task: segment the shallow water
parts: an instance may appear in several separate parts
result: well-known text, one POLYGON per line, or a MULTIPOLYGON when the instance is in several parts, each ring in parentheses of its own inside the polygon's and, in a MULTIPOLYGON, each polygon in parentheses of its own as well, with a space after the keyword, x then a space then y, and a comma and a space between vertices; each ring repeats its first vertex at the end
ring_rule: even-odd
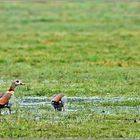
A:
MULTIPOLYGON (((65 109, 66 109, 64 113, 76 112, 80 111, 79 112, 88 110, 92 112, 96 112, 96 113, 105 115, 110 114, 114 115, 121 114, 140 114, 140 105, 136 106, 128 105, 129 106, 123 105, 125 106, 121 105, 122 106, 116 105, 120 102, 125 101, 133 101, 140 100, 140 98, 136 98, 118 97, 97 97, 93 96, 95 97, 65 97, 65 101, 67 101, 65 104, 65 109), (110 104, 105 106, 101 104, 107 102, 111 103, 110 104), (114 105, 113 104, 113 103, 118 103, 114 105)), ((33 97, 15 98, 11 99, 11 102, 15 108, 18 107, 24 108, 28 108, 28 111, 32 112, 36 114, 40 115, 46 112, 52 111, 54 110, 50 103, 51 99, 51 97, 33 97)), ((8 113, 7 109, 3 114, 8 114, 8 113)), ((14 110, 13 112, 15 113, 14 110)))
MULTIPOLYGON (((104 106, 99 103, 107 102, 111 102, 111 103, 132 100, 132 101, 139 100, 140 100, 140 98, 136 98, 118 97, 104 97, 106 98, 100 97, 67 97, 67 101, 65 104, 66 111, 64 112, 73 112, 89 110, 100 114, 111 114, 115 115, 120 114, 132 114, 132 113, 136 114, 140 114, 140 105, 138 106, 122 106, 112 105, 104 106)), ((18 99, 19 106, 25 108, 30 108, 30 110, 36 112, 38 109, 39 108, 41 108, 41 110, 39 109, 39 112, 46 112, 52 110, 53 110, 53 108, 50 103, 51 99, 52 98, 44 97, 23 97, 25 98, 18 99), (43 106, 44 109, 42 109, 43 106)))

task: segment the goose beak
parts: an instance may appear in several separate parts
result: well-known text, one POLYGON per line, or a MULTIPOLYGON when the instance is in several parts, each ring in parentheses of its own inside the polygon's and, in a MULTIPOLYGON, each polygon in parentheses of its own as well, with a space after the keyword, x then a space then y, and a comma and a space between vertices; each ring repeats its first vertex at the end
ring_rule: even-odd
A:
POLYGON ((20 85, 24 85, 26 84, 21 82, 20 85))

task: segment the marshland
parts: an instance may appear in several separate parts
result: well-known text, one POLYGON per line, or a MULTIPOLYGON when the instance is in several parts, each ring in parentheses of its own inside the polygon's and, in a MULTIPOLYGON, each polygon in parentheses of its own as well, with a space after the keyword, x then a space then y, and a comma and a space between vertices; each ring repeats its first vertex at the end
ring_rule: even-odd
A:
POLYGON ((17 1, 6 1, 0 2, 0 91, 5 92, 11 83, 12 80, 19 79, 23 81, 26 85, 16 88, 14 95, 11 99, 12 107, 12 114, 8 115, 5 108, 0 116, 0 138, 78 138, 140 138, 140 47, 140 3, 137 1, 105 1, 101 0, 97 1, 85 0, 69 0, 65 1, 61 0, 48 1, 43 0, 37 1, 17 1), (52 96, 58 93, 64 93, 67 99, 66 108, 65 112, 54 111, 50 103, 52 96))

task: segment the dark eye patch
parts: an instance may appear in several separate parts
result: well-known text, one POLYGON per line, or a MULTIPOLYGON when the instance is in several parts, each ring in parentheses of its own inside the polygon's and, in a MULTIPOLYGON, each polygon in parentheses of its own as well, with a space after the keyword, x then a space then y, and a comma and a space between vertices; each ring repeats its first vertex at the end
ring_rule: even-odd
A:
POLYGON ((18 83, 19 83, 19 80, 15 81, 18 83))

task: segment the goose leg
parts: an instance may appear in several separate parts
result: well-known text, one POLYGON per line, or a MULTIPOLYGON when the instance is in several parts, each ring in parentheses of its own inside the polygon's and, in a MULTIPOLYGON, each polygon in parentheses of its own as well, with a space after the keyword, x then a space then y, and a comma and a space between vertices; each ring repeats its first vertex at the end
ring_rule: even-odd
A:
POLYGON ((8 107, 9 114, 11 114, 11 106, 13 105, 8 102, 5 106, 7 109, 8 107))
POLYGON ((8 110, 9 110, 9 114, 11 114, 11 107, 9 107, 8 110))

